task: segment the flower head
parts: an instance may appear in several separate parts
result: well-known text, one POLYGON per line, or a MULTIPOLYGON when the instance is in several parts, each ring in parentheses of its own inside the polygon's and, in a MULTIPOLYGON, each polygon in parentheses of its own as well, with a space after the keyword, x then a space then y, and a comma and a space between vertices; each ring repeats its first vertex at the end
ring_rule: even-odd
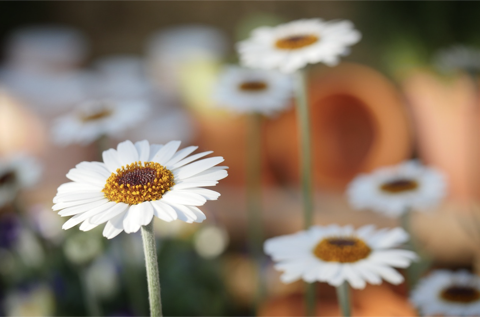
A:
POLYGON ((15 197, 20 189, 29 187, 35 184, 39 179, 42 169, 38 161, 32 157, 23 154, 19 154, 4 159, 0 159, 0 207, 12 201, 15 197))
POLYGON ((94 141, 104 135, 116 137, 127 129, 133 127, 147 117, 149 108, 148 104, 140 101, 124 101, 92 100, 80 104, 73 112, 58 118, 54 124, 52 132, 55 143, 62 145, 67 145, 73 143, 77 143, 85 145, 94 141))
POLYGON ((382 278, 393 284, 399 284, 404 280, 402 275, 396 271, 392 267, 404 268, 409 266, 412 260, 416 259, 416 254, 410 251, 392 249, 408 240, 408 235, 402 228, 395 228, 390 230, 384 229, 376 231, 374 226, 368 225, 355 230, 350 226, 340 227, 336 225, 331 225, 324 227, 314 226, 307 230, 294 234, 272 238, 267 240, 264 245, 265 252, 272 256, 273 260, 277 262, 275 268, 285 272, 281 277, 283 282, 289 283, 301 278, 307 282, 322 281, 338 287, 345 281, 349 282, 352 287, 359 289, 365 288, 367 282, 371 284, 381 284, 382 278))
POLYGON ((272 27, 263 27, 253 30, 250 38, 239 43, 237 47, 242 64, 248 67, 266 69, 276 69, 286 73, 291 73, 307 65, 322 62, 330 66, 337 65, 340 56, 345 55, 349 52, 348 46, 355 44, 360 40, 361 34, 353 28, 353 24, 349 21, 337 21, 325 22, 320 19, 303 19, 272 27))
POLYGON ((396 217, 402 214, 411 208, 419 209, 432 207, 439 203, 446 194, 447 185, 443 174, 437 170, 433 168, 423 166, 417 161, 407 161, 396 166, 388 167, 379 169, 369 174, 362 174, 356 177, 348 186, 347 193, 350 203, 355 209, 371 209, 392 217, 396 217))
POLYGON ((129 233, 138 231, 140 226, 149 224, 154 216, 168 222, 178 219, 187 222, 202 222, 206 216, 196 207, 202 205, 208 200, 215 200, 221 195, 214 191, 200 187, 213 186, 228 175, 225 166, 214 166, 224 161, 223 157, 212 157, 193 162, 213 152, 204 152, 189 156, 198 147, 190 146, 178 151, 180 141, 172 141, 164 145, 151 144, 146 140, 134 143, 126 141, 119 144, 117 150, 111 149, 103 152, 103 162, 82 162, 68 172, 67 176, 72 182, 61 185, 53 201, 55 204, 53 208, 62 216, 74 216, 63 225, 64 230, 81 223, 80 230, 87 231, 107 221, 103 234, 108 238, 113 238, 123 231, 129 233))
POLYGON ((220 77, 215 94, 215 99, 219 105, 239 113, 246 113, 255 112, 270 115, 285 109, 289 104, 293 89, 291 78, 287 75, 273 71, 248 69, 236 66, 228 66, 223 72, 220 77))
POLYGON ((417 286, 413 291, 410 298, 412 302, 420 311, 422 315, 468 316, 476 316, 480 315, 480 277, 463 270, 456 272, 452 272, 445 270, 436 270, 420 281, 417 286))

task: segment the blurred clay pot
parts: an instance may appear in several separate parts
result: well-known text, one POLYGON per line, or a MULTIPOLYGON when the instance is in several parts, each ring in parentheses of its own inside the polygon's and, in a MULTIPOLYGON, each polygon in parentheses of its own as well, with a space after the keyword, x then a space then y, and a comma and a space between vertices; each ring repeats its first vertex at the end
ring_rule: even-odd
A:
POLYGON ((4 91, 0 90, 0 156, 21 152, 28 153, 32 155, 38 155, 44 151, 45 143, 45 128, 39 118, 25 108, 16 100, 4 91))
MULTIPOLYGON (((416 316, 416 312, 408 302, 407 298, 396 292, 388 285, 384 284, 378 286, 369 285, 363 290, 352 290, 351 294, 352 316, 416 316)), ((269 299, 260 307, 258 316, 305 316, 305 308, 304 295, 300 293, 294 293, 269 299)), ((317 283, 317 303, 315 316, 342 316, 337 301, 334 288, 322 283, 317 283)))
POLYGON ((443 171, 448 176, 450 197, 455 200, 466 201, 480 197, 480 188, 478 179, 480 175, 479 161, 480 155, 480 132, 479 128, 480 104, 473 81, 466 75, 458 74, 452 78, 442 78, 432 73, 419 70, 406 77, 402 85, 411 107, 415 120, 415 128, 417 132, 419 153, 420 158, 428 164, 436 167, 443 171))
MULTIPOLYGON (((349 181, 360 172, 369 171, 378 167, 397 163, 410 157, 412 152, 412 139, 410 123, 400 96, 391 82, 377 71, 365 66, 347 63, 333 68, 314 69, 309 75, 309 97, 312 133, 313 171, 316 186, 326 189, 342 190, 349 181)), ((295 110, 291 109, 277 120, 270 122, 267 127, 266 143, 269 159, 275 174, 282 173, 286 179, 297 182, 299 178, 298 165, 298 143, 297 124, 295 110)))

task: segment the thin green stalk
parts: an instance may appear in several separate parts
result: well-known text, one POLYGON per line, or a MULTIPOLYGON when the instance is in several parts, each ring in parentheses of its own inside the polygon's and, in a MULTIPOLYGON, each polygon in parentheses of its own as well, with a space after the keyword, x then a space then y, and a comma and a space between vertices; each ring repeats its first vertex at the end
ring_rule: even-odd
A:
POLYGON ((162 316, 162 308, 160 290, 160 283, 158 265, 156 250, 155 240, 155 236, 153 230, 153 220, 147 225, 141 227, 145 258, 147 276, 149 296, 150 311, 150 315, 157 317, 162 316))
POLYGON ((87 274, 87 268, 83 266, 79 268, 79 274, 83 295, 83 297, 86 309, 89 316, 102 316, 102 314, 99 303, 98 304, 97 298, 94 292, 90 287, 88 283, 87 274))
POLYGON ((260 114, 252 114, 247 117, 248 123, 247 147, 246 151, 247 155, 247 199, 248 221, 249 224, 248 229, 249 247, 257 267, 255 276, 257 287, 255 299, 255 311, 266 294, 265 280, 262 271, 263 255, 262 248, 263 236, 261 210, 262 210, 261 203, 262 199, 261 190, 261 165, 262 151, 261 153, 262 118, 260 114))
MULTIPOLYGON (((304 228, 307 229, 313 225, 313 187, 312 176, 311 141, 310 119, 309 110, 309 106, 307 98, 307 87, 305 75, 303 71, 300 70, 295 73, 295 91, 298 131, 299 129, 301 184, 301 190, 303 202, 304 220, 304 228)), ((306 291, 306 306, 308 316, 313 316, 315 313, 315 286, 307 284, 306 291)))
MULTIPOLYGON (((406 208, 408 209, 402 214, 401 219, 401 223, 402 227, 409 235, 409 239, 407 243, 406 242, 406 247, 410 250, 417 253, 420 256, 416 246, 415 239, 412 232, 411 227, 411 212, 410 208, 406 208)), ((415 285, 419 276, 417 268, 417 264, 413 263, 406 269, 406 280, 407 288, 410 292, 415 285)))
POLYGON ((350 317, 351 315, 350 291, 348 282, 346 281, 336 288, 336 290, 338 302, 342 312, 343 317, 350 317))

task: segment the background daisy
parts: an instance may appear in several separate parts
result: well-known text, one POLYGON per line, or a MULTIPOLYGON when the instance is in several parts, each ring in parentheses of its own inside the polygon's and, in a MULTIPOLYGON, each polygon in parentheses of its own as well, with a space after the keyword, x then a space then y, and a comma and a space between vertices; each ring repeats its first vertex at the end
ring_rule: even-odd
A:
POLYGON ((354 288, 363 289, 367 283, 380 285, 383 279, 393 284, 400 284, 404 279, 402 275, 391 267, 405 268, 409 266, 412 261, 416 259, 415 253, 410 251, 394 249, 408 240, 408 234, 401 228, 375 230, 373 225, 364 226, 356 230, 351 226, 340 227, 336 225, 330 225, 325 227, 315 226, 295 234, 272 238, 267 240, 264 245, 264 250, 276 263, 275 268, 284 272, 281 278, 284 283, 288 283, 301 279, 310 283, 317 281, 324 282, 337 287, 346 281, 354 288))
POLYGON ((360 33, 353 28, 353 24, 348 21, 335 21, 325 22, 320 19, 303 19, 272 27, 261 27, 253 30, 249 39, 238 43, 237 47, 242 64, 248 67, 264 69, 276 69, 286 73, 293 72, 307 65, 322 62, 330 66, 337 65, 340 56, 345 55, 349 52, 348 47, 358 42, 361 37, 360 33))
POLYGON ((20 189, 29 187, 37 183, 40 177, 42 169, 40 163, 32 157, 22 154, 18 154, 7 158, 0 159, 0 207, 14 200, 17 194, 20 189))
POLYGON ((226 67, 219 78, 214 97, 218 105, 239 113, 259 113, 267 115, 272 115, 286 108, 289 104, 293 91, 291 77, 287 75, 274 71, 248 69, 231 65, 226 67))
POLYGON ((475 48, 462 45, 456 45, 449 48, 441 50, 437 53, 435 57, 434 62, 439 70, 447 72, 460 71, 465 71, 472 74, 480 74, 480 50, 475 48))
POLYGON ((480 315, 480 277, 472 274, 464 270, 456 272, 444 270, 436 270, 420 281, 418 285, 413 291, 410 298, 412 302, 420 311, 422 315, 466 316, 476 316, 480 315))
POLYGON ((72 182, 61 185, 55 198, 53 208, 62 216, 74 216, 64 224, 63 228, 68 229, 81 223, 80 230, 88 231, 103 223, 107 223, 103 232, 104 236, 110 239, 124 231, 128 233, 137 232, 141 226, 148 225, 154 216, 168 222, 178 219, 187 222, 202 222, 206 216, 196 207, 202 205, 208 200, 216 200, 221 194, 201 187, 213 186, 228 175, 225 166, 214 167, 225 160, 221 157, 212 157, 193 162, 213 152, 204 152, 189 156, 197 147, 191 146, 178 151, 181 141, 172 141, 164 145, 150 144, 146 141, 136 142, 125 141, 118 145, 117 150, 111 149, 103 152, 103 162, 81 162, 66 175, 72 182))
POLYGON ((117 138, 126 130, 134 127, 147 117, 149 109, 149 105, 143 102, 130 100, 130 101, 92 100, 81 104, 69 114, 57 118, 52 127, 52 138, 55 143, 63 146, 74 143, 78 143, 84 145, 89 144, 104 135, 117 138))
POLYGON ((353 208, 358 209, 370 209, 392 217, 397 217, 409 210, 411 208, 416 209, 420 209, 432 207, 436 205, 446 196, 447 190, 446 180, 441 172, 433 168, 424 166, 417 161, 408 161, 395 166, 382 168, 376 170, 369 174, 362 174, 356 177, 349 185, 347 189, 347 194, 349 201, 353 208))

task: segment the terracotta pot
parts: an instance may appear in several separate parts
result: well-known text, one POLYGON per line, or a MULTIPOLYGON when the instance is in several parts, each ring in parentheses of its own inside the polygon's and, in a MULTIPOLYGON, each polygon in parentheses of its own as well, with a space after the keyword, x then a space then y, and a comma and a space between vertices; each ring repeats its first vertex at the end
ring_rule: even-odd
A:
MULTIPOLYGON (((351 292, 352 316, 416 316, 416 312, 409 303, 406 297, 396 292, 386 284, 378 286, 369 285, 363 290, 354 290, 351 292)), ((267 300, 260 308, 258 316, 305 316, 305 305, 303 293, 295 293, 274 298, 267 300)), ((317 299, 316 316, 342 316, 337 301, 334 288, 325 285, 323 282, 317 289, 317 299)))
MULTIPOLYGON (((410 157, 412 150, 412 136, 410 124, 401 99, 397 91, 390 81, 378 72, 368 67, 355 64, 343 64, 333 68, 314 69, 310 74, 309 99, 310 103, 314 167, 313 171, 316 185, 325 189, 342 190, 351 179, 360 172, 371 170, 384 165, 394 164, 410 157)), ((266 144, 270 162, 275 173, 290 181, 298 182, 299 177, 298 166, 298 141, 295 110, 293 109, 268 124, 266 144)))

